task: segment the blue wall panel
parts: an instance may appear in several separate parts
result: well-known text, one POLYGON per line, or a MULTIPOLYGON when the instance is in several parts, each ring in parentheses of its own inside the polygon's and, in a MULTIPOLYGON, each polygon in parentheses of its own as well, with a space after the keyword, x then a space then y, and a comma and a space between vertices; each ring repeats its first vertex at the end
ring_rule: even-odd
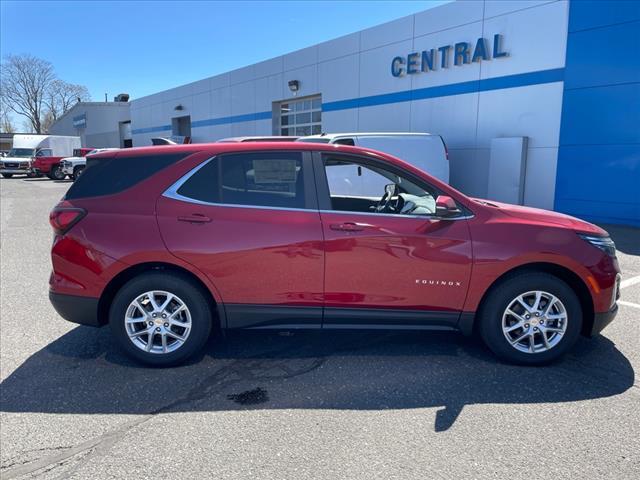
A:
POLYGON ((638 50, 640 43, 639 31, 640 21, 628 23, 612 27, 592 29, 571 34, 567 49, 567 57, 568 61, 565 70, 565 88, 569 89, 600 85, 607 85, 640 81, 640 54, 638 50))
POLYGON ((640 2, 574 1, 570 3, 569 30, 565 71, 565 79, 556 183, 555 209, 597 222, 626 224, 640 227, 640 57, 638 53, 640 34, 640 2))
POLYGON ((636 0, 573 0, 571 6, 569 25, 569 33, 604 26, 617 24, 635 20, 640 20, 640 3, 636 0))
POLYGON ((561 125, 560 145, 601 144, 621 144, 640 143, 640 83, 619 85, 569 90, 565 90, 563 98, 563 113, 561 125))

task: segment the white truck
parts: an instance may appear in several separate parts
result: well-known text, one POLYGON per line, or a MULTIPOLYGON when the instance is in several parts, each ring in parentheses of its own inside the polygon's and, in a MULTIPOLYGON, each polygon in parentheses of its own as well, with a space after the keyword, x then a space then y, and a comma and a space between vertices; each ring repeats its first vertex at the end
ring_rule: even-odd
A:
POLYGON ((360 132, 358 133, 341 133, 314 135, 298 138, 297 142, 310 142, 349 145, 369 148, 390 154, 399 158, 426 172, 444 182, 449 184, 449 165, 447 148, 444 141, 440 135, 425 133, 381 132, 360 132))
POLYGON ((38 135, 28 135, 16 134, 13 138, 13 146, 6 157, 0 159, 0 174, 6 178, 10 178, 14 175, 19 174, 23 174, 28 175, 32 173, 32 160, 36 157, 40 158, 61 157, 71 156, 74 149, 80 148, 81 144, 80 137, 74 136, 38 135))
POLYGON ((63 158, 60 162, 62 173, 70 177, 75 181, 82 173, 86 166, 87 157, 91 155, 105 151, 118 150, 118 148, 101 148, 97 149, 94 149, 88 152, 84 156, 76 155, 71 157, 63 158))

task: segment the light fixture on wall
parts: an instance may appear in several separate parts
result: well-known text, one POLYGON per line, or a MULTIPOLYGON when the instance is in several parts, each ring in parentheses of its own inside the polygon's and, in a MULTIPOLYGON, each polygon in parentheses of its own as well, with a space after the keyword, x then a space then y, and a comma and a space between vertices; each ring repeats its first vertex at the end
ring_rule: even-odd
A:
POLYGON ((299 90, 300 84, 301 83, 297 80, 291 80, 287 82, 290 90, 294 95, 295 96, 299 90))
POLYGON ((175 109, 173 110, 179 111, 184 110, 184 107, 180 104, 179 104, 173 108, 175 109))

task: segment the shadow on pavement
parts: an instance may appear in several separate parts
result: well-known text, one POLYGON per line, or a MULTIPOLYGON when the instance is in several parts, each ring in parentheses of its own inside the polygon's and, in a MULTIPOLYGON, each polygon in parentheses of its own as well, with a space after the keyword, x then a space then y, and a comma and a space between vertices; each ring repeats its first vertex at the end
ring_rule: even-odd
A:
POLYGON ((135 364, 122 355, 112 342, 109 330, 78 327, 27 359, 0 386, 0 407, 3 412, 31 412, 65 414, 149 414, 186 411, 217 411, 247 409, 331 409, 375 410, 441 407, 436 414, 435 431, 444 431, 451 427, 466 404, 529 404, 567 402, 606 397, 622 393, 634 384, 634 372, 629 362, 611 341, 601 336, 591 340, 581 339, 572 353, 556 364, 546 367, 520 367, 500 364, 481 344, 453 333, 381 333, 343 332, 298 333, 288 336, 274 334, 238 333, 211 341, 205 353, 188 365, 170 369, 152 369, 135 364))

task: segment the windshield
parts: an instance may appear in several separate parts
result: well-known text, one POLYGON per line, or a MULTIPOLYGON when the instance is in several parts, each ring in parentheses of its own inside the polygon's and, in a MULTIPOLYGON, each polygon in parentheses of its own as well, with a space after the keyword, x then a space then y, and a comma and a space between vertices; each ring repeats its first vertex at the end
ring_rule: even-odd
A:
POLYGON ((9 151, 8 157, 32 157, 34 153, 34 149, 30 148, 14 148, 9 151))

